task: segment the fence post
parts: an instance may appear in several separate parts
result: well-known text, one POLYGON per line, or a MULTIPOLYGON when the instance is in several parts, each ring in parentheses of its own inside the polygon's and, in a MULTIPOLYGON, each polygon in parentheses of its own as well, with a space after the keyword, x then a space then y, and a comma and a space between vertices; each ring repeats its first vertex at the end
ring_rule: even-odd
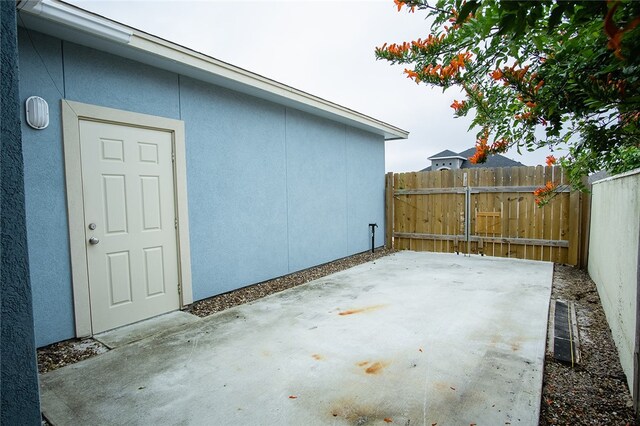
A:
POLYGON ((588 178, 584 177, 583 182, 588 188, 589 192, 581 194, 581 228, 580 239, 581 249, 579 265, 580 269, 587 270, 588 263, 590 228, 591 202, 591 195, 592 185, 588 183, 588 178))
POLYGON ((568 254, 568 264, 574 266, 578 266, 579 264, 581 249, 581 243, 580 239, 581 231, 581 192, 573 188, 570 194, 569 221, 570 226, 568 239, 569 243, 568 254))
POLYGON ((463 174, 463 184, 465 188, 465 210, 464 214, 465 218, 465 233, 466 249, 466 253, 469 257, 471 254, 471 249, 470 251, 471 243, 470 238, 471 234, 470 229, 471 221, 470 217, 471 205, 471 188, 469 182, 468 175, 465 171, 463 174))
POLYGON ((394 224, 393 193, 394 187, 393 189, 394 176, 393 172, 386 173, 385 186, 385 246, 388 250, 393 248, 393 228, 394 224))

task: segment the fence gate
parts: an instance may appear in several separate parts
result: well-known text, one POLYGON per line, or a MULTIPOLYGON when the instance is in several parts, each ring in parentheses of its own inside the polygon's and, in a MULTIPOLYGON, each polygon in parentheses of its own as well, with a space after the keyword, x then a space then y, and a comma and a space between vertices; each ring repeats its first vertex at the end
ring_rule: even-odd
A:
POLYGON ((482 168, 406 173, 388 173, 386 181, 386 241, 396 249, 422 251, 467 253, 535 260, 543 260, 580 266, 586 258, 582 243, 588 210, 588 201, 584 195, 570 188, 563 170, 559 167, 539 167, 482 168), (557 183, 560 189, 558 195, 542 208, 535 204, 534 189, 545 185, 548 180, 557 183))

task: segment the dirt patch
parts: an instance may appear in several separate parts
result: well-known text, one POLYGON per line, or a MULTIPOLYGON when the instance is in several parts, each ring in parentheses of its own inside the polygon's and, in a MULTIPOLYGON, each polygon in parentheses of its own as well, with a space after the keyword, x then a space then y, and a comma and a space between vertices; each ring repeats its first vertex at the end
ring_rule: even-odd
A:
POLYGON ((635 425, 631 398, 606 319, 595 285, 586 273, 571 267, 562 265, 555 265, 552 298, 574 301, 576 308, 581 348, 581 363, 575 367, 553 360, 548 351, 545 360, 540 420, 538 425, 635 425))

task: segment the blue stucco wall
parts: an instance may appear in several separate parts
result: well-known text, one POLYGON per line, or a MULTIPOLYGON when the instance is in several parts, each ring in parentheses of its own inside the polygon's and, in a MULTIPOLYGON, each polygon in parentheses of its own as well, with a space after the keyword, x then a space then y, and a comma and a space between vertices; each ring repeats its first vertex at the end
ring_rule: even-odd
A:
POLYGON ((65 93, 66 99, 107 107, 176 119, 180 118, 178 76, 134 61, 121 58, 71 43, 63 43, 65 93))
POLYGON ((0 362, 0 425, 37 425, 41 424, 35 346, 25 218, 23 169, 23 159, 21 146, 20 115, 15 2, 0 2, 0 74, 2 83, 0 93, 0 195, 1 226, 0 241, 0 362))
POLYGON ((280 106, 187 78, 181 78, 181 96, 182 118, 185 122, 186 132, 187 171, 193 292, 196 300, 288 273, 287 243, 286 181, 284 107, 280 106))
POLYGON ((290 266, 292 270, 297 270, 346 256, 348 245, 347 220, 346 155, 346 143, 345 126, 289 109, 287 116, 287 161, 288 175, 287 186, 288 194, 290 266))
POLYGON ((69 332, 74 333, 74 322, 69 251, 69 236, 67 222, 60 100, 64 97, 57 90, 64 91, 64 86, 61 42, 32 32, 30 36, 42 59, 43 65, 25 32, 19 31, 20 59, 20 100, 22 105, 29 96, 36 95, 45 99, 49 104, 50 124, 46 130, 38 131, 31 128, 22 120, 26 207, 28 216, 27 229, 29 240, 29 252, 36 333, 36 342, 40 345, 69 338, 69 332))
POLYGON ((74 332, 61 131, 60 98, 98 105, 183 120, 185 124, 193 296, 198 300, 366 250, 371 246, 367 223, 378 222, 377 245, 383 245, 384 199, 384 145, 382 137, 273 103, 39 34, 20 32, 20 46, 22 75, 21 98, 36 95, 44 97, 51 105, 51 125, 46 131, 35 131, 24 126, 25 171, 29 242, 47 239, 46 244, 30 244, 37 342, 39 346, 73 337, 74 332), (33 50, 32 39, 40 55, 33 50), (50 230, 46 224, 56 224, 50 230))
POLYGON ((377 223, 378 227, 375 231, 375 239, 376 247, 384 245, 384 207, 385 167, 384 144, 367 132, 352 128, 347 128, 347 145, 346 149, 347 163, 347 186, 348 202, 347 206, 348 224, 348 253, 355 253, 371 247, 371 241, 368 224, 377 223))

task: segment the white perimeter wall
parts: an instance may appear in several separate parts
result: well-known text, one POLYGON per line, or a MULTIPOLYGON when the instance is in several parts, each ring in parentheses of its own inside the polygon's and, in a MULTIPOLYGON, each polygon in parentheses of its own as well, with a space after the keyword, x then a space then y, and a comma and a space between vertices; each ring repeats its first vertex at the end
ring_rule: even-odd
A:
POLYGON ((629 388, 633 391, 633 379, 636 318, 636 305, 639 274, 640 216, 640 169, 593 183, 588 267, 589 273, 596 284, 601 300, 619 355, 622 367, 627 377, 629 388))

